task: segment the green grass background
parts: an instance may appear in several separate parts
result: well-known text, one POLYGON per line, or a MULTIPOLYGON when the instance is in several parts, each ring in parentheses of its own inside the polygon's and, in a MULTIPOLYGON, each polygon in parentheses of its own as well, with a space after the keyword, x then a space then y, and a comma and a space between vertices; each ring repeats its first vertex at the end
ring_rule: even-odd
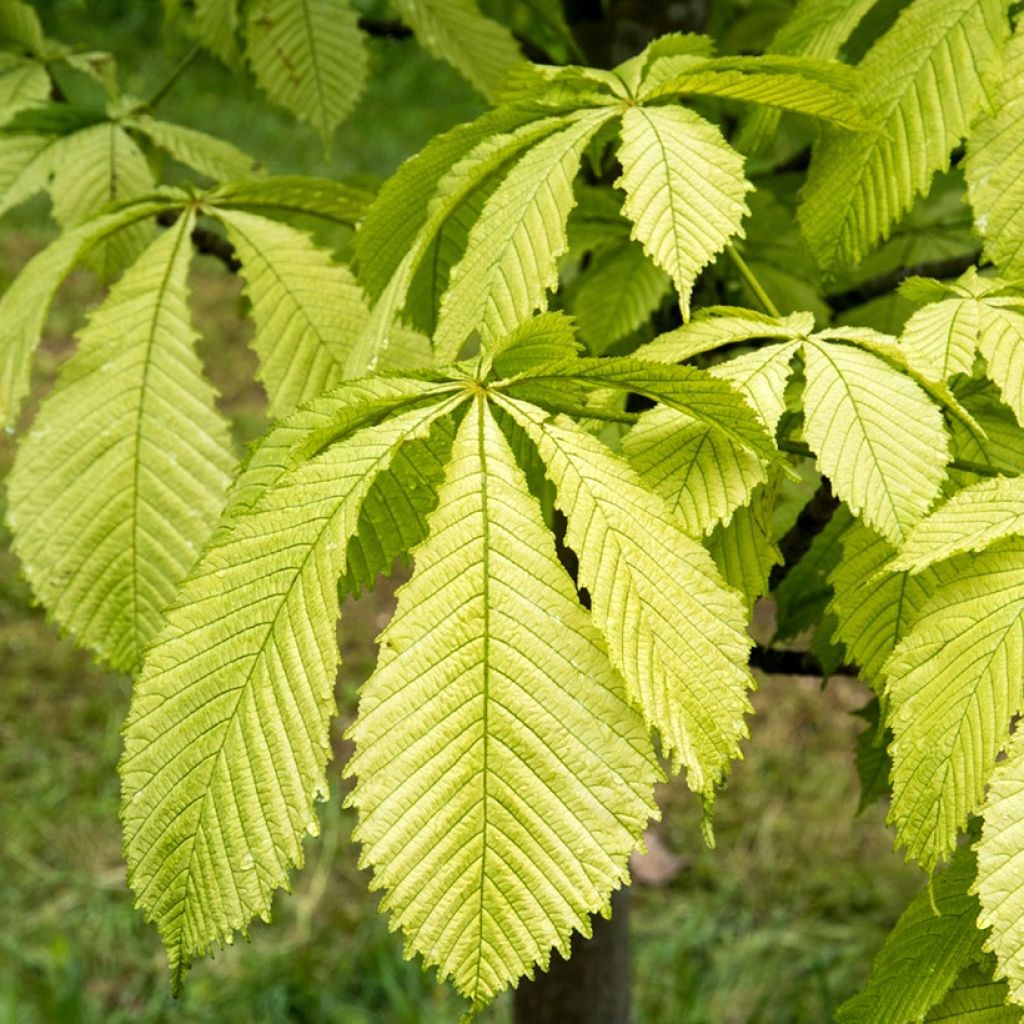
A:
MULTIPOLYGON (((132 907, 121 858, 115 769, 130 683, 97 667, 35 609, 4 536, 0 567, 0 794, 0 1024, 102 1024, 212 1021, 227 1024, 431 1024, 456 1021, 464 1004, 401 954, 401 944, 377 913, 349 837, 353 817, 341 809, 337 764, 345 755, 341 734, 377 652, 372 641, 392 609, 391 585, 346 608, 339 633, 342 654, 333 799, 322 808, 322 838, 308 841, 306 867, 296 875, 292 894, 277 899, 273 925, 255 924, 251 938, 194 967, 182 999, 169 998, 158 936, 132 907)), ((635 888, 633 926, 637 1024, 820 1024, 865 980, 872 954, 922 879, 893 852, 881 805, 856 818, 857 790, 852 751, 861 722, 849 713, 868 698, 861 684, 841 678, 822 691, 815 679, 764 679, 746 753, 717 803, 715 851, 700 841, 698 808, 680 780, 662 787, 663 837, 684 865, 666 889, 635 888)), ((354 115, 338 132, 328 158, 316 136, 264 102, 253 85, 200 56, 161 107, 161 115, 229 137, 276 170, 329 175, 362 182, 378 181, 433 134, 482 110, 481 101, 445 66, 423 55, 412 42, 373 41, 371 87, 354 115)), ((126 91, 149 96, 188 46, 164 33, 156 2, 62 1, 39 5, 54 36, 118 53, 126 91)), ((208 366, 241 440, 253 436, 264 422, 238 284, 212 260, 198 259, 192 279, 193 303, 208 366)), ((83 310, 101 296, 94 279, 81 271, 62 288, 39 361, 36 394, 43 394, 66 355, 83 310)), ((45 204, 37 201, 8 218, 0 231, 0 280, 7 281, 53 233, 45 204)), ((489 1023, 510 1021, 507 998, 487 1013, 489 1023)), ((10 465, 14 439, 0 437, 0 469, 10 465)))

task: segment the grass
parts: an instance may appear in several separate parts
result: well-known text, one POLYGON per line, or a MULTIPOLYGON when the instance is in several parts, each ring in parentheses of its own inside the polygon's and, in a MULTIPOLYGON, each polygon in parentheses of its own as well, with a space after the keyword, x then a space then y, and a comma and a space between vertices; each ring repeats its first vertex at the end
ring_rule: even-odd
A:
MULTIPOLYGON (((181 1001, 169 999, 158 936, 132 907, 121 856, 115 770, 130 682, 105 671, 54 630, 35 607, 11 554, 0 555, 0 654, 5 670, 0 706, 1 863, 0 1024, 199 1024, 440 1024, 457 1020, 464 1004, 401 955, 401 943, 377 913, 349 838, 353 817, 340 808, 340 782, 322 812, 322 838, 307 842, 307 864, 275 906, 274 925, 255 924, 251 939, 196 965, 181 1001)), ((679 780, 662 787, 662 837, 683 859, 683 870, 665 889, 635 889, 633 921, 637 1024, 819 1024, 865 979, 872 953, 922 879, 893 853, 880 805, 856 819, 857 789, 852 750, 860 722, 848 713, 868 696, 858 682, 837 679, 823 692, 814 679, 765 679, 745 756, 717 802, 715 851, 702 845, 696 803, 679 780)), ((251 84, 234 78, 203 56, 161 108, 164 115, 229 136, 273 167, 357 179, 379 179, 435 132, 476 112, 481 104, 454 75, 407 43, 374 43, 375 74, 368 95, 326 159, 317 138, 265 104, 251 84)), ((265 423, 238 283, 211 260, 201 259, 192 277, 193 308, 204 337, 202 352, 240 443, 258 434, 265 423)), ((130 91, 148 96, 181 54, 161 48, 150 6, 96 0, 87 6, 58 0, 45 9, 54 33, 124 53, 123 72, 130 91)), ((343 722, 354 713, 357 685, 373 669, 375 636, 391 611, 393 587, 386 585, 345 610, 340 636, 344 665, 338 686, 341 720, 335 730, 336 765, 344 758, 343 722)), ((60 293, 39 362, 35 394, 44 392, 71 348, 70 334, 99 293, 90 276, 75 273, 60 293)), ((0 242, 0 279, 7 281, 48 236, 45 204, 28 206, 0 242)), ((485 1016, 486 1024, 508 1024, 507 998, 485 1016)), ((13 441, 0 436, 0 471, 11 463, 13 441)))

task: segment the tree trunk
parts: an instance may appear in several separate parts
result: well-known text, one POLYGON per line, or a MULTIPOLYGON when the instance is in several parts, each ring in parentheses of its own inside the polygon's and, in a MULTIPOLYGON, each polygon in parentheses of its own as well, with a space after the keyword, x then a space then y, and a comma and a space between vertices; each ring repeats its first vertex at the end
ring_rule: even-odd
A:
POLYGON ((515 994, 515 1024, 632 1024, 629 934, 629 888, 623 888, 612 894, 612 919, 592 918, 593 937, 586 941, 578 933, 573 936, 570 960, 565 960, 556 952, 552 953, 550 971, 538 974, 534 982, 521 982, 515 994))

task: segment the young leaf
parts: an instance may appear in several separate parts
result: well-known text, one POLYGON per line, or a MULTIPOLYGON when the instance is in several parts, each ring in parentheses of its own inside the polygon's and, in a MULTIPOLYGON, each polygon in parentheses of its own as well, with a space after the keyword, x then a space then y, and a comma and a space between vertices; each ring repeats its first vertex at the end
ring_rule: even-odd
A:
POLYGON ((635 331, 648 320, 671 288, 670 278, 648 259, 640 245, 627 239, 621 244, 607 248, 596 254, 573 297, 572 308, 578 320, 581 335, 586 339, 593 354, 600 355, 616 342, 635 331))
POLYGON ((202 377, 187 309, 187 274, 191 256, 191 217, 183 216, 175 227, 156 240, 118 282, 79 335, 79 348, 62 370, 56 389, 45 399, 33 427, 21 445, 9 483, 14 548, 36 593, 55 618, 120 671, 134 670, 182 579, 217 521, 233 461, 227 426, 215 411, 213 390, 202 377))
POLYGON ((754 684, 746 666, 750 643, 744 632, 745 612, 738 594, 726 588, 707 550, 683 533, 663 501, 644 487, 626 462, 565 418, 553 419, 537 407, 504 398, 499 401, 533 441, 557 490, 557 504, 567 517, 567 542, 580 559, 579 580, 592 596, 594 620, 605 638, 612 662, 625 679, 629 692, 650 726, 657 729, 674 766, 685 765, 690 788, 709 797, 739 750, 739 740, 747 734, 743 715, 751 709, 745 692, 754 684))
POLYGON ((363 217, 373 197, 372 193, 328 179, 294 175, 275 175, 271 177, 254 178, 222 184, 206 193, 204 207, 208 209, 240 209, 252 212, 307 215, 317 217, 343 226, 354 227, 363 217))
POLYGON ((948 458, 948 443, 939 409, 931 403, 918 385, 871 353, 843 345, 809 341, 804 344, 806 379, 804 398, 806 439, 817 457, 820 470, 828 476, 837 494, 869 525, 897 546, 917 521, 924 517, 938 493, 948 458))
POLYGON ((456 358, 463 342, 476 327, 487 341, 508 333, 547 303, 547 291, 558 285, 557 259, 569 248, 564 227, 574 201, 572 186, 586 142, 611 115, 610 109, 580 113, 564 128, 533 146, 506 173, 504 178, 484 204, 479 218, 470 231, 465 255, 451 270, 451 283, 442 300, 434 341, 439 361, 448 362, 456 358))
POLYGON ((1024 477, 998 477, 965 487, 915 526, 910 532, 895 558, 886 568, 892 572, 908 571, 916 574, 936 563, 965 552, 980 551, 1004 537, 1024 534, 1024 477))
MULTIPOLYGON (((111 203, 136 197, 154 189, 155 180, 143 153, 135 142, 120 126, 109 121, 73 133, 61 139, 54 157, 54 173, 49 188, 53 203, 53 216, 63 228, 75 227, 111 203)), ((102 278, 109 279, 129 264, 145 246, 152 236, 151 225, 139 222, 122 230, 102 246, 94 247, 89 258, 102 278)))
POLYGON ((890 544, 856 520, 842 535, 843 558, 828 576, 834 590, 834 597, 829 607, 837 621, 836 635, 861 671, 863 680, 876 689, 881 685, 880 674, 882 667, 896 645, 910 630, 918 614, 938 583, 935 573, 914 576, 905 571, 898 571, 890 561, 894 552, 890 544))
POLYGON ((926 192, 935 172, 948 167, 950 151, 967 132, 971 121, 986 101, 988 68, 997 60, 1009 30, 1004 0, 914 0, 901 14, 894 26, 877 42, 859 67, 865 116, 879 131, 855 134, 826 129, 814 155, 799 214, 803 231, 823 271, 832 275, 861 261, 911 206, 916 196, 926 192))
MULTIPOLYGON (((825 59, 834 59, 854 29, 878 0, 801 0, 767 47, 766 53, 799 55, 825 59)), ((763 148, 777 132, 782 112, 778 109, 762 108, 752 112, 741 128, 738 148, 744 152, 756 152, 763 148)))
POLYGON ((30 260, 0 298, 0 421, 9 426, 14 424, 28 390, 31 361, 49 308, 58 286, 76 263, 91 247, 122 230, 160 213, 180 208, 187 199, 186 194, 167 188, 159 193, 133 200, 68 232, 30 260))
POLYGON ((858 79, 854 71, 844 64, 802 56, 764 55, 717 58, 697 62, 669 80, 644 92, 640 99, 646 103, 661 98, 680 95, 710 95, 756 103, 804 114, 830 121, 849 130, 862 131, 871 127, 862 114, 856 98, 858 79))
POLYGON ((988 376, 998 385, 1002 399, 1013 411, 1019 424, 1024 425, 1024 308, 1018 310, 985 302, 980 308, 981 322, 981 334, 979 340, 979 350, 986 360, 988 376))
POLYGON ((981 956, 983 935, 975 926, 978 904, 977 898, 969 894, 976 866, 974 853, 966 845, 958 850, 948 868, 936 877, 933 884, 920 893, 903 913, 875 959, 871 978, 864 990, 841 1006, 836 1016, 836 1024, 903 1024, 922 1020, 927 1012, 942 1001, 962 971, 981 956))
POLYGON ((482 399, 469 409, 458 433, 427 540, 416 551, 413 579, 400 591, 397 614, 381 637, 380 664, 361 694, 359 717, 350 732, 357 749, 345 771, 359 780, 349 800, 361 813, 354 837, 364 845, 361 864, 374 866, 373 887, 388 889, 381 906, 407 935, 406 953, 419 952, 479 1008, 539 962, 546 969, 552 945, 566 954, 573 928, 589 934, 588 914, 607 909, 610 892, 628 878, 627 859, 655 810, 652 788, 659 773, 642 720, 632 708, 564 568, 507 443, 482 399))
POLYGON ((661 495, 689 535, 698 538, 710 532, 720 523, 727 523, 734 511, 750 500, 753 490, 767 479, 762 461, 747 449, 733 443, 718 430, 673 409, 659 406, 643 414, 623 440, 622 451, 647 487, 661 495))
POLYGON ((1024 151, 1019 143, 1024 127, 1024 91, 1020 88, 1024 77, 1024 24, 1019 23, 1016 31, 1006 47, 1002 80, 989 109, 974 124, 968 141, 965 168, 969 198, 975 214, 975 225, 985 240, 985 255, 998 265, 1001 275, 1008 278, 1024 278, 1024 151))
POLYGON ((1008 738, 1011 719, 1024 704, 1018 668, 1024 658, 1024 542, 1014 538, 998 543, 981 554, 958 560, 954 577, 931 596, 910 633, 896 648, 884 667, 893 733, 893 800, 890 817, 907 852, 929 871, 954 848, 957 832, 982 802, 985 785, 1008 738))
POLYGON ((125 729, 125 749, 120 768, 123 788, 122 814, 129 879, 139 904, 158 926, 167 951, 173 985, 179 988, 191 959, 218 941, 227 942, 256 915, 267 917, 275 889, 287 885, 289 869, 302 863, 302 838, 318 829, 313 800, 327 795, 325 768, 330 752, 328 731, 337 663, 338 578, 346 569, 346 550, 367 491, 405 443, 424 437, 433 419, 447 412, 451 403, 407 411, 348 437, 284 476, 205 553, 184 584, 157 643, 148 652, 125 729))
POLYGON ((44 102, 49 98, 51 86, 45 66, 42 62, 7 53, 0 53, 0 125, 11 119, 20 111, 36 104, 44 102))
POLYGON ((201 131, 157 119, 145 114, 135 114, 124 119, 122 123, 147 135, 155 145, 166 151, 174 159, 215 181, 221 181, 245 178, 257 173, 259 165, 253 158, 229 142, 201 131))
POLYGON ((687 324, 659 336, 636 353, 645 360, 670 363, 680 362, 725 345, 760 339, 776 338, 788 340, 804 338, 814 330, 814 319, 811 314, 801 312, 782 318, 769 317, 751 310, 725 307, 719 314, 701 310, 687 324))
POLYGON ((270 415, 279 416, 331 387, 341 379, 349 348, 369 316, 362 292, 347 269, 333 261, 328 253, 315 245, 306 233, 282 223, 241 211, 216 211, 239 258, 257 329, 252 344, 260 358, 259 376, 267 388, 270 415))
POLYGON ((673 277, 684 315, 688 317, 692 287, 701 270, 717 256, 734 236, 742 235, 741 222, 748 211, 744 195, 753 188, 744 176, 742 157, 728 146, 719 129, 693 112, 681 107, 645 107, 628 107, 623 117, 622 144, 618 153, 624 172, 616 184, 627 193, 623 211, 633 224, 633 236, 641 241, 652 260, 673 277))
POLYGON ((510 69, 523 62, 517 44, 511 32, 503 25, 484 16, 474 0, 395 0, 399 15, 412 27, 420 44, 431 53, 449 62, 477 89, 491 102, 500 92, 510 69))
POLYGON ((1008 989, 1006 982, 993 980, 996 961, 992 955, 986 955, 978 962, 965 968, 940 1005, 935 1007, 925 1019, 925 1024, 944 1022, 948 1024, 1018 1024, 1024 1016, 1024 1011, 1012 1005, 1007 1005, 1008 989))
POLYGON ((1024 850, 1021 833, 1024 820, 1024 734, 1018 729, 1011 743, 1005 760, 997 766, 991 778, 984 810, 982 835, 977 845, 978 875, 975 888, 981 903, 979 927, 992 929, 985 947, 996 954, 1000 976, 1007 978, 1010 1001, 1024 1005, 1024 909, 1022 905, 1019 879, 1024 850))
POLYGON ((732 384, 708 372, 693 367, 664 365, 633 357, 576 359, 537 367, 523 373, 510 386, 510 390, 528 394, 535 382, 545 377, 563 387, 572 382, 636 393, 684 413, 718 431, 729 440, 769 461, 778 460, 778 452, 751 408, 732 384))
POLYGON ((284 107, 319 132, 327 147, 336 128, 352 109, 364 87, 367 71, 367 57, 356 13, 347 0, 253 0, 249 7, 246 29, 247 47, 246 56, 258 83, 273 101, 284 107))
POLYGON ((773 438, 785 408, 785 390, 790 377, 792 359, 798 347, 798 343, 793 342, 765 346, 712 367, 710 371, 712 375, 729 382, 744 395, 773 438))
POLYGON ((239 55, 237 37, 239 25, 237 0, 195 0, 194 6, 195 18, 194 24, 196 35, 203 46, 228 66, 233 68, 239 63, 239 55))
POLYGON ((738 590, 745 599, 747 611, 751 612, 758 598, 768 593, 770 575, 774 566, 783 562, 782 556, 772 537, 771 510, 765 498, 772 492, 764 488, 756 488, 749 503, 734 512, 729 522, 717 525, 705 543, 726 583, 738 590))
POLYGON ((943 381, 957 373, 970 374, 973 368, 980 329, 980 316, 979 303, 973 299, 958 297, 930 303, 915 312, 907 322, 900 338, 900 347, 905 351, 908 364, 930 380, 943 381))

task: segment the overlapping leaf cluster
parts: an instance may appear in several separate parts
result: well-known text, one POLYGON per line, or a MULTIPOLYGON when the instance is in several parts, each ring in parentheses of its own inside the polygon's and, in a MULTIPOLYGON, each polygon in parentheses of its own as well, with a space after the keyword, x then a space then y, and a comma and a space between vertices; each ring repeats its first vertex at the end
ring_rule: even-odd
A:
MULTIPOLYGON (((0 212, 45 189, 64 234, 30 262, 0 300, 0 416, 13 426, 28 393, 32 357, 57 286, 83 260, 115 279, 22 442, 8 484, 14 545, 35 591, 55 620, 113 664, 138 674, 121 767, 128 874, 139 905, 161 930, 176 985, 193 959, 271 912, 327 797, 340 605, 410 555, 413 567, 349 732, 356 751, 345 769, 364 863, 406 945, 481 1008, 604 913, 656 808, 653 783, 678 769, 708 808, 747 731, 751 607, 774 588, 783 638, 816 628, 813 649, 826 670, 852 664, 876 694, 858 756, 870 795, 888 792, 898 841, 935 879, 906 912, 879 954, 869 986, 840 1010, 840 1021, 1019 1020, 1024 1002, 1024 752, 1014 723, 1024 711, 1024 224, 1014 204, 1021 181, 1022 40, 1004 0, 913 0, 872 28, 869 3, 800 2, 763 56, 716 56, 706 36, 667 35, 613 70, 522 63, 509 34, 464 0, 401 0, 396 9, 429 49, 447 58, 497 105, 434 140, 385 182, 376 196, 332 182, 258 175, 247 156, 120 95, 107 63, 48 41, 27 4, 1 0, 0 212), (272 426, 240 464, 195 351, 186 287, 192 244, 213 229, 243 279, 272 426), (841 504, 778 588, 782 538, 816 485, 841 504), (877 300, 845 305, 842 297, 910 262, 968 256, 963 275, 913 276, 877 300), (102 116, 53 96, 53 64, 102 78, 111 100, 102 116), (357 227, 352 271, 291 223, 297 215, 357 227), (758 162, 791 139, 814 148, 802 195, 758 162), (155 146, 217 186, 158 187, 146 153, 155 146), (968 196, 983 252, 950 209, 968 196), (867 50, 855 68, 835 59, 856 44, 867 50)), ((366 69, 355 10, 334 0, 195 0, 192 27, 202 43, 231 65, 245 58, 267 93, 328 136, 357 96, 366 69)))

